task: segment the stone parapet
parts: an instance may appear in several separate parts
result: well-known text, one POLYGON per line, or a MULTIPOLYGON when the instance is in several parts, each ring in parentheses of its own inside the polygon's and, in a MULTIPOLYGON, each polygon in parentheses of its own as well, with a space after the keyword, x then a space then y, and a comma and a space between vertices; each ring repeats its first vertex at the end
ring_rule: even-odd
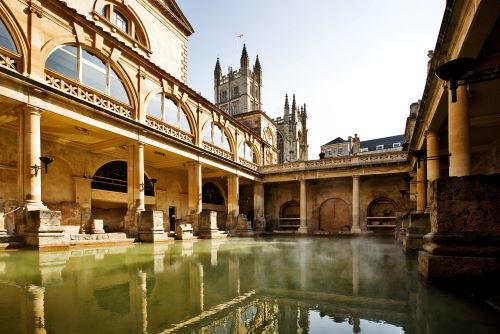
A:
POLYGON ((422 250, 419 254, 419 272, 426 281, 441 281, 457 283, 462 280, 473 281, 494 281, 500 279, 500 205, 500 174, 442 178, 432 183, 430 219, 431 225, 431 232, 425 236, 425 243, 422 250))

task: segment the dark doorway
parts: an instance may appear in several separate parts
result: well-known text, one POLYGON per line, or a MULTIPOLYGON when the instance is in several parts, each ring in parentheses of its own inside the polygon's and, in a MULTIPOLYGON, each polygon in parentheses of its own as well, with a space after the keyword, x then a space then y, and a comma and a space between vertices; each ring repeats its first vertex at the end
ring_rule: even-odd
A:
POLYGON ((176 212, 176 208, 174 207, 169 207, 169 211, 168 211, 170 231, 175 231, 175 226, 176 212))

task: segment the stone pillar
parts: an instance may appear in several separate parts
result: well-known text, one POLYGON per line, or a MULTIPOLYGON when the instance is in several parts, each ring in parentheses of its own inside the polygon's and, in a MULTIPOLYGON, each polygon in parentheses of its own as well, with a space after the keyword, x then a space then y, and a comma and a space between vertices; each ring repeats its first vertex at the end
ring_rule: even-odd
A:
POLYGON ((39 109, 27 106, 25 109, 24 122, 24 146, 22 151, 24 154, 24 184, 25 204, 28 211, 47 209, 42 203, 41 192, 42 194, 42 184, 41 179, 44 172, 41 168, 35 177, 35 171, 30 167, 35 166, 39 166, 42 164, 40 160, 41 154, 41 136, 40 129, 41 113, 39 109))
POLYGON ((254 185, 254 223, 254 230, 257 232, 264 232, 266 227, 265 214, 264 190, 264 184, 260 182, 255 182, 254 185))
POLYGON ((144 242, 153 242, 164 241, 168 240, 168 236, 164 233, 163 222, 163 211, 157 211, 145 210, 140 213, 139 227, 138 231, 139 239, 144 242))
POLYGON ((202 210, 202 163, 195 161, 186 164, 188 171, 188 213, 190 217, 190 221, 189 221, 192 225, 193 233, 197 235, 199 230, 199 215, 202 210))
POLYGON ((450 157, 449 162, 449 176, 466 176, 471 174, 470 140, 469 102, 468 97, 467 87, 462 85, 457 88, 457 101, 453 103, 451 101, 451 91, 449 92, 448 117, 448 141, 450 157))
POLYGON ((223 236, 220 232, 217 225, 217 211, 204 211, 200 214, 199 221, 199 238, 206 239, 220 238, 223 236))
POLYGON ((145 210, 145 198, 144 193, 145 189, 144 180, 144 144, 139 142, 129 143, 129 156, 127 165, 128 181, 128 210, 124 228, 129 236, 136 237, 138 233, 138 226, 140 218, 140 213, 145 210))
POLYGON ((355 233, 357 234, 361 232, 360 223, 360 215, 359 211, 360 209, 359 186, 359 181, 360 177, 356 175, 353 176, 352 203, 352 222, 351 233, 355 233))
POLYGON ((228 266, 228 289, 231 297, 236 297, 240 296, 240 275, 239 258, 233 255, 229 257, 228 266))
POLYGON ((74 183, 75 203, 79 204, 81 209, 80 226, 80 233, 85 233, 91 231, 91 178, 73 176, 74 183))
POLYGON ((28 290, 30 303, 32 306, 32 314, 31 312, 32 319, 33 333, 38 334, 45 334, 46 332, 45 326, 44 307, 44 296, 45 288, 43 287, 31 285, 28 290))
POLYGON ((359 242, 358 244, 359 239, 351 239, 352 259, 352 284, 353 296, 358 296, 359 292, 359 287, 360 283, 359 276, 360 275, 359 270, 360 266, 359 247, 359 242))
POLYGON ((43 23, 43 14, 44 10, 42 5, 43 1, 39 0, 32 0, 28 2, 28 23, 29 31, 28 35, 30 47, 29 49, 30 55, 29 55, 28 70, 31 78, 39 81, 44 82, 44 65, 43 57, 41 54, 42 47, 47 39, 45 35, 45 30, 46 28, 43 23))
POLYGON ((300 224, 299 228, 297 232, 301 234, 306 234, 308 233, 307 224, 307 187, 306 180, 301 178, 300 183, 300 224))
POLYGON ((227 211, 228 209, 227 222, 228 230, 235 229, 237 224, 239 213, 239 176, 235 175, 227 175, 228 189, 228 198, 227 211))
POLYGON ((134 173, 135 205, 137 211, 144 211, 145 207, 145 198, 144 163, 144 144, 139 142, 134 145, 135 148, 134 153, 135 162, 134 160, 134 173))
POLYGON ((189 265, 189 285, 190 299, 192 307, 197 312, 201 313, 204 309, 204 270, 202 264, 200 263, 191 262, 189 265))
POLYGON ((425 162, 420 160, 419 167, 417 163, 417 172, 416 174, 417 178, 416 182, 417 202, 416 213, 424 213, 426 208, 427 202, 426 176, 425 162))
POLYGON ((431 186, 431 182, 435 180, 440 177, 440 169, 439 146, 439 140, 437 131, 433 130, 429 130, 426 134, 427 148, 427 198, 428 201, 430 197, 431 186))
POLYGON ((147 313, 147 274, 141 271, 138 274, 139 281, 139 285, 140 291, 139 289, 140 297, 139 302, 141 313, 141 327, 142 333, 146 334, 148 333, 147 328, 148 324, 147 313))

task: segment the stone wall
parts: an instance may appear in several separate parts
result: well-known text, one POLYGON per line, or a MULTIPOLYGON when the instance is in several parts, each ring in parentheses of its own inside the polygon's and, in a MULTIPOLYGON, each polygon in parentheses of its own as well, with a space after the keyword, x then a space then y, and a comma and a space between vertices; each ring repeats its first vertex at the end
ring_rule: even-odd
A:
POLYGON ((432 184, 431 203, 431 233, 485 233, 500 234, 500 173, 488 176, 483 175, 463 177, 453 177, 438 179, 432 184))
MULTIPOLYGON (((314 180, 307 181, 307 225, 310 232, 318 231, 335 232, 346 230, 352 223, 352 178, 338 178, 334 179, 314 180), (333 218, 332 214, 341 215, 333 218)), ((399 190, 404 188, 403 180, 400 175, 391 176, 386 175, 382 176, 360 176, 360 223, 362 230, 366 230, 367 211, 371 203, 379 199, 386 199, 394 204, 395 211, 391 213, 397 216, 405 212, 405 206, 399 190)), ((299 181, 283 183, 268 183, 265 187, 265 214, 267 225, 267 230, 272 230, 277 228, 279 222, 281 206, 290 201, 300 202, 300 196, 299 181)))

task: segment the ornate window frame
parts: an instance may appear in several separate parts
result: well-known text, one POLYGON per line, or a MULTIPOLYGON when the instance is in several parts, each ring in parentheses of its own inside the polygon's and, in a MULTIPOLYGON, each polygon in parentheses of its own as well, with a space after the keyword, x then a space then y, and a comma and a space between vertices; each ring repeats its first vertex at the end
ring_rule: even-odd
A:
POLYGON ((121 2, 109 0, 97 0, 94 5, 93 13, 93 19, 100 22, 104 25, 112 32, 117 34, 127 40, 135 48, 140 48, 149 58, 152 54, 149 39, 146 30, 138 16, 130 6, 122 4, 121 2), (125 31, 114 23, 114 16, 117 13, 127 20, 127 31, 125 31))

